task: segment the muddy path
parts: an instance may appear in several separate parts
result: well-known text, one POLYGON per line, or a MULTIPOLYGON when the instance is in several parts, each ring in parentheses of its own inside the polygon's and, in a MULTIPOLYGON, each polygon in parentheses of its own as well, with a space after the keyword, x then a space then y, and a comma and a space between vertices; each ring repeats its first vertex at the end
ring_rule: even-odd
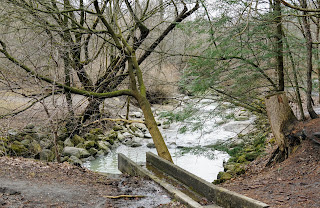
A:
POLYGON ((168 207, 185 207, 177 203, 171 202, 171 198, 163 189, 153 182, 136 177, 130 177, 125 175, 109 176, 103 175, 65 163, 61 164, 55 163, 47 163, 21 158, 16 158, 0 157, 0 207, 6 208, 25 207, 106 207, 130 207, 135 208, 168 207), (120 195, 136 195, 144 197, 133 197, 131 198, 125 197, 118 199, 111 199, 107 196, 118 196, 120 195))

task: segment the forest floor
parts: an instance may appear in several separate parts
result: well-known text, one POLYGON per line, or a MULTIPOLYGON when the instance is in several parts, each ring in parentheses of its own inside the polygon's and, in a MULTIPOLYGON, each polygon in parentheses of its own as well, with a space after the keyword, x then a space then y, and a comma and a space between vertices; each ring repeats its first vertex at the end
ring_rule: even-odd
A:
POLYGON ((274 149, 270 147, 264 156, 254 161, 250 164, 246 173, 221 185, 222 186, 228 189, 261 201, 266 203, 273 207, 289 208, 294 207, 296 208, 301 207, 316 208, 320 207, 320 145, 312 139, 316 139, 311 135, 315 132, 320 132, 320 119, 314 119, 314 120, 298 125, 297 128, 300 129, 304 128, 307 135, 306 139, 290 157, 281 163, 275 164, 271 167, 265 167, 274 149))
POLYGON ((164 207, 186 207, 176 202, 172 202, 170 197, 163 189, 153 182, 137 177, 131 177, 124 175, 119 175, 111 177, 102 175, 89 170, 70 165, 67 163, 47 163, 30 159, 18 158, 0 157, 0 208, 55 207, 57 208, 78 207, 130 207, 135 208, 164 207), (119 196, 121 195, 127 195, 127 197, 122 197, 118 199, 111 199, 110 196, 119 196))

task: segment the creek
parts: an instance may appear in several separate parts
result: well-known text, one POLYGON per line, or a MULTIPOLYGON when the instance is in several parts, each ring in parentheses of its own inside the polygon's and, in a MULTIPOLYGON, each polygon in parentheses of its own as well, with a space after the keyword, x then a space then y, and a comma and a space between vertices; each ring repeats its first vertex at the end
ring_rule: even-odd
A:
MULTIPOLYGON (((192 117, 181 122, 173 122, 169 125, 162 125, 159 127, 164 137, 165 141, 172 156, 175 164, 198 176, 210 182, 216 179, 219 172, 223 170, 223 162, 228 160, 230 156, 226 152, 215 150, 208 146, 221 142, 236 142, 237 134, 241 133, 244 134, 251 129, 255 117, 250 117, 245 111, 238 109, 227 110, 225 115, 224 116, 213 115, 213 113, 217 107, 216 103, 205 99, 200 101, 192 100, 185 98, 188 102, 181 105, 174 111, 178 111, 190 105, 199 109, 192 117), (182 128, 198 126, 200 124, 202 128, 196 131, 187 131, 183 133, 178 130, 182 128), (232 115, 230 119, 225 119, 226 115, 232 115)), ((84 166, 94 171, 116 174, 122 173, 117 168, 117 154, 122 153, 137 163, 145 163, 145 153, 149 151, 156 153, 155 148, 148 148, 147 144, 151 142, 150 139, 140 139, 141 147, 131 147, 121 144, 113 150, 107 155, 85 163, 84 166)), ((167 121, 156 115, 156 119, 161 122, 167 121)))

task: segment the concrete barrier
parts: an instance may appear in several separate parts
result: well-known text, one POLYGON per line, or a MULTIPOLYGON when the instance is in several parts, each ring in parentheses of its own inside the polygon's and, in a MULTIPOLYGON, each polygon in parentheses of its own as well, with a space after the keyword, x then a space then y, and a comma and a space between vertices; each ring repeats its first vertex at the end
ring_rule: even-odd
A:
POLYGON ((269 207, 269 205, 253 199, 217 186, 204 180, 185 170, 150 152, 147 152, 146 156, 147 164, 149 164, 172 177, 178 180, 188 186, 194 191, 204 196, 204 197, 220 206, 228 208, 264 208, 269 207))
MULTIPOLYGON (((138 176, 149 179, 154 181, 167 190, 170 195, 174 198, 192 208, 202 208, 201 204, 195 201, 190 197, 174 187, 152 174, 148 171, 135 163, 123 154, 118 154, 118 168, 121 172, 130 174, 130 175, 134 176, 138 176)), ((211 205, 206 208, 222 208, 220 207, 215 205, 211 205)))

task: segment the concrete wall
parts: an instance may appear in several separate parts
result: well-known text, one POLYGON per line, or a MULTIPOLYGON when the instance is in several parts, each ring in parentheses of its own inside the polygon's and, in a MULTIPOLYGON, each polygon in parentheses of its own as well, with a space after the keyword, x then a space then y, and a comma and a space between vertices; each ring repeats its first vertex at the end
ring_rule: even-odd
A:
POLYGON ((261 208, 270 207, 266 204, 261 202, 242 195, 217 186, 204 180, 169 162, 150 152, 148 152, 146 156, 147 158, 147 163, 152 166, 157 168, 161 171, 180 181, 191 188, 191 189, 207 198, 207 199, 212 201, 218 205, 223 207, 234 208, 261 208))

